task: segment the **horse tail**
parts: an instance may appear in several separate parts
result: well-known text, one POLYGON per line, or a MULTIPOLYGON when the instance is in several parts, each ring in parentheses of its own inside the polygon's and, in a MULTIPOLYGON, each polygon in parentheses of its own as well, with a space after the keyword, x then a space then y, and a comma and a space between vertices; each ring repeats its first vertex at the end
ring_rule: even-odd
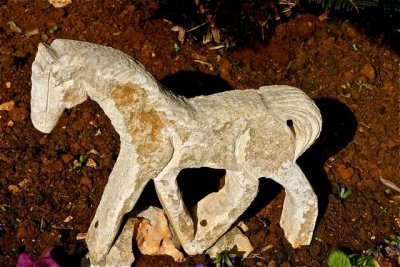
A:
POLYGON ((320 112, 318 108, 315 104, 304 92, 297 88, 288 86, 279 86, 275 85, 273 86, 267 86, 261 87, 258 91, 261 96, 266 107, 272 110, 275 116, 280 120, 287 124, 292 131, 295 137, 295 160, 304 152, 305 152, 318 137, 322 128, 322 121, 320 112))

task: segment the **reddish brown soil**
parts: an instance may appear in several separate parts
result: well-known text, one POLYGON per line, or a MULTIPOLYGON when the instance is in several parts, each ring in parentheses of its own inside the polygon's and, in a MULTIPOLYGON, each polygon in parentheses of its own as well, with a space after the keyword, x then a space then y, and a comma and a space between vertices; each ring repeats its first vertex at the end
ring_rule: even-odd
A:
MULTIPOLYGON (((365 30, 347 21, 333 20, 319 21, 316 15, 300 14, 277 26, 266 44, 251 39, 244 47, 233 50, 209 50, 207 46, 189 41, 179 45, 181 49, 176 52, 177 35, 169 30, 174 26, 162 19, 152 17, 157 6, 145 1, 134 4, 124 1, 78 1, 61 9, 55 9, 45 1, 0 1, 0 104, 14 100, 15 106, 10 110, 0 112, 0 266, 14 266, 21 250, 25 249, 36 258, 47 248, 56 247, 54 256, 66 266, 78 266, 79 258, 86 253, 85 243, 76 239, 78 233, 86 233, 119 150, 119 139, 108 119, 96 103, 88 101, 64 113, 52 134, 43 134, 33 127, 30 118, 30 85, 31 64, 35 56, 37 44, 48 38, 47 43, 57 38, 67 38, 92 42, 117 48, 134 57, 146 66, 149 72, 179 93, 190 96, 232 89, 256 88, 263 85, 276 84, 289 84, 300 88, 315 99, 323 114, 324 129, 320 139, 300 160, 300 165, 309 178, 320 199, 320 215, 312 244, 294 250, 285 239, 279 221, 284 193, 278 185, 262 178, 259 196, 243 217, 249 228, 248 235, 255 249, 254 253, 242 262, 242 266, 325 266, 328 253, 337 246, 356 253, 368 249, 391 234, 400 232, 400 211, 397 192, 389 189, 380 182, 379 178, 387 179, 400 186, 399 163, 399 76, 400 58, 387 43, 384 35, 369 36, 365 30), (13 21, 24 31, 38 28, 39 34, 27 37, 10 30, 7 21, 13 21), (96 162, 96 167, 85 166, 70 169, 81 154, 96 162), (336 184, 353 189, 352 193, 345 201, 338 198, 336 184), (199 64, 193 60, 209 61, 210 66, 199 64), (58 29, 55 33, 48 33, 56 24, 58 29), (99 153, 89 153, 93 149, 99 153)), ((183 175, 178 179, 189 203, 201 197, 191 184, 210 180, 211 190, 217 190, 219 172, 208 171, 195 175, 183 175)), ((197 262, 209 263, 207 256, 188 257, 184 263, 178 264, 168 257, 137 256, 136 266, 192 266, 197 262)), ((141 207, 151 204, 158 205, 151 184, 140 200, 141 207)))

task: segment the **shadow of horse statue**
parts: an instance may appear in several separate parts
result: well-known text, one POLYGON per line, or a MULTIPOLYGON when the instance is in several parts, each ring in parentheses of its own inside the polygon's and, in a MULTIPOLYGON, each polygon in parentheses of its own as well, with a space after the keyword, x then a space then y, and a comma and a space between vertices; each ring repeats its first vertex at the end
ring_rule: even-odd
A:
POLYGON ((150 75, 141 64, 125 54, 115 49, 84 42, 68 40, 55 40, 51 46, 40 44, 32 69, 31 118, 35 127, 45 133, 51 132, 65 108, 71 108, 90 98, 99 104, 120 136, 121 146, 118 158, 111 173, 86 238, 91 262, 96 264, 104 259, 112 246, 126 213, 132 210, 147 183, 153 179, 158 197, 183 248, 190 255, 202 253, 216 242, 248 207, 256 196, 260 177, 269 177, 284 187, 286 193, 280 223, 289 242, 295 247, 310 243, 318 213, 317 198, 306 177, 296 163, 300 155, 311 146, 321 131, 321 117, 316 104, 297 88, 286 86, 269 86, 241 91, 236 90, 189 99, 175 94, 163 86, 150 75), (190 215, 183 201, 176 179, 181 169, 206 167, 226 170, 224 187, 202 198, 195 206, 195 214, 190 215))

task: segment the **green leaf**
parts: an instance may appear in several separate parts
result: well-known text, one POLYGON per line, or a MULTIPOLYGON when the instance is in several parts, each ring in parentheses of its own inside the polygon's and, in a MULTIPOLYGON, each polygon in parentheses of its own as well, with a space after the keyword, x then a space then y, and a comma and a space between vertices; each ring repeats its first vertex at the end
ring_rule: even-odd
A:
POLYGON ((331 267, 352 267, 350 260, 350 259, 343 251, 339 250, 335 250, 331 252, 328 258, 328 266, 331 267))

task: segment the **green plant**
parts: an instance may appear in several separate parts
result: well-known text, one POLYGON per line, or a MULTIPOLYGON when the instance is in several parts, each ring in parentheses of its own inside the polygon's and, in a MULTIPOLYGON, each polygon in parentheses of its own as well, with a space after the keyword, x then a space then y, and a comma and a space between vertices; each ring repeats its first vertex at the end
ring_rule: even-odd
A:
POLYGON ((339 186, 338 187, 338 197, 343 200, 345 199, 352 194, 352 192, 351 188, 347 188, 341 185, 339 186))
POLYGON ((6 204, 0 204, 0 209, 2 212, 6 212, 7 210, 8 205, 6 204))
POLYGON ((390 246, 395 246, 399 248, 400 248, 400 235, 396 235, 392 234, 391 236, 390 234, 390 239, 386 239, 384 240, 386 244, 388 244, 390 246))
POLYGON ((231 267, 234 266, 234 259, 236 256, 237 255, 232 253, 226 249, 217 254, 215 258, 213 259, 213 263, 214 263, 216 267, 222 267, 227 266, 231 267))
POLYGON ((353 10, 359 11, 359 9, 362 9, 366 7, 377 7, 380 1, 381 0, 309 0, 309 3, 314 2, 320 5, 327 10, 336 9, 334 10, 338 10, 355 11, 353 10))
POLYGON ((49 33, 53 34, 57 32, 58 30, 58 28, 56 24, 54 27, 49 30, 49 33))
POLYGON ((336 249, 329 254, 328 261, 328 266, 331 267, 352 267, 351 262, 349 256, 342 251, 338 249, 336 249))
POLYGON ((78 160, 75 160, 73 164, 73 166, 71 166, 69 170, 70 172, 76 170, 74 169, 79 168, 83 166, 83 165, 86 161, 86 160, 85 156, 81 155, 80 155, 78 160))
POLYGON ((181 49, 180 46, 176 43, 174 43, 174 49, 177 54, 181 49))
POLYGON ((356 255, 352 255, 354 259, 354 265, 360 267, 375 267, 376 260, 375 260, 374 256, 370 255, 359 256, 357 257, 356 255))

